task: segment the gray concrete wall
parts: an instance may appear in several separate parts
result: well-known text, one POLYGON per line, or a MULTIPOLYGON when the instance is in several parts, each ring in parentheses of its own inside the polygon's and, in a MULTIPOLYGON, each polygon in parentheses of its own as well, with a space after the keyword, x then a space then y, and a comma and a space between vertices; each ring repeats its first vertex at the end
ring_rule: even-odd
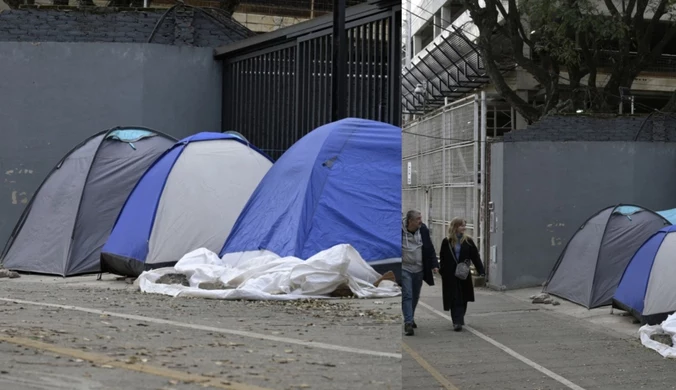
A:
POLYGON ((545 281, 568 240, 587 218, 602 208, 619 203, 634 203, 657 211, 676 207, 676 143, 638 142, 507 142, 492 145, 491 199, 496 205, 496 215, 499 219, 498 230, 491 234, 491 243, 499 245, 497 263, 491 267, 494 277, 490 281, 493 285, 515 288, 540 285, 545 281))
POLYGON ((201 131, 221 131, 221 64, 213 60, 213 49, 144 44, 102 43, 30 43, 0 42, 0 187, 0 246, 3 246, 27 202, 47 174, 63 155, 85 138, 99 131, 118 126, 145 126, 167 133, 177 138, 201 131))

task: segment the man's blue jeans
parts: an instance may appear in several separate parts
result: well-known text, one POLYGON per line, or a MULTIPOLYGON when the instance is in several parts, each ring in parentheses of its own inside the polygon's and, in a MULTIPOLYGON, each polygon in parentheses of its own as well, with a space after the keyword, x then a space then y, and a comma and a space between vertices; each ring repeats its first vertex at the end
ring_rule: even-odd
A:
POLYGON ((402 276, 401 280, 402 288, 402 308, 404 319, 404 323, 408 324, 413 323, 414 319, 415 310, 418 303, 423 282, 423 272, 413 273, 402 269, 402 276))

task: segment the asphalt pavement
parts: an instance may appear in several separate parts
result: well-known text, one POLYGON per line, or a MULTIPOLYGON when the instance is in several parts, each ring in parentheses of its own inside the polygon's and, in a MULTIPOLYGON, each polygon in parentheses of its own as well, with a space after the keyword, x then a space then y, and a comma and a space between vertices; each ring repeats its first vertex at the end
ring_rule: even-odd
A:
POLYGON ((99 282, 89 276, 68 279, 25 275, 19 279, 0 279, 0 390, 44 389, 173 389, 218 388, 247 390, 268 389, 401 389, 401 319, 399 298, 374 300, 341 299, 287 302, 253 302, 179 298, 141 293, 132 286, 109 275, 99 282))
POLYGON ((406 390, 427 389, 588 389, 628 390, 641 389, 676 389, 676 361, 663 359, 659 354, 642 346, 637 336, 638 325, 621 313, 610 314, 609 307, 590 311, 565 302, 558 306, 532 304, 527 297, 539 289, 520 290, 507 293, 477 288, 475 302, 469 304, 466 327, 462 332, 453 332, 449 313, 443 313, 440 282, 434 287, 424 286, 420 305, 416 313, 417 328, 415 337, 403 337, 404 346, 402 386, 406 390))

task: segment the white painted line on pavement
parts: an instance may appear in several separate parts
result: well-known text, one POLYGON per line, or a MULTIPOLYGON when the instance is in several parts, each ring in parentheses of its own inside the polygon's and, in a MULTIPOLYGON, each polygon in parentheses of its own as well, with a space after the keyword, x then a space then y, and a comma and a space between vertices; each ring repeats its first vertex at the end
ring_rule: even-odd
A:
MULTIPOLYGON (((513 357, 564 385, 570 389, 575 390, 586 390, 563 377, 540 365, 493 339, 474 329, 468 326, 464 326, 464 328, 473 334, 503 351, 513 357)), ((431 306, 419 300, 419 304, 435 314, 452 322, 452 318, 448 315, 435 309, 431 306)))
POLYGON ((0 298, 1 301, 39 306, 58 308, 89 313, 145 322, 169 325, 180 327, 239 336, 257 339, 266 340, 315 348, 366 355, 398 359, 402 359, 402 354, 375 351, 348 347, 312 341, 307 341, 252 332, 186 323, 150 317, 112 312, 96 309, 74 306, 5 298, 0 298))

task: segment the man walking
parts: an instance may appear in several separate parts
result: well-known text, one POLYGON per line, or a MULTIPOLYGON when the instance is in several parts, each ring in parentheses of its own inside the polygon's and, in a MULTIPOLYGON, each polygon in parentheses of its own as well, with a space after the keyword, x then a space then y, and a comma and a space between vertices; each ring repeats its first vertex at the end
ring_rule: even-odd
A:
POLYGON ((401 279, 402 289, 402 308, 404 319, 404 329, 405 335, 410 336, 414 335, 414 330, 417 326, 414 320, 415 310, 419 299, 423 281, 433 287, 434 279, 433 273, 437 272, 439 267, 437 258, 428 228, 422 222, 421 212, 414 210, 409 210, 404 219, 402 229, 402 275, 401 279))

